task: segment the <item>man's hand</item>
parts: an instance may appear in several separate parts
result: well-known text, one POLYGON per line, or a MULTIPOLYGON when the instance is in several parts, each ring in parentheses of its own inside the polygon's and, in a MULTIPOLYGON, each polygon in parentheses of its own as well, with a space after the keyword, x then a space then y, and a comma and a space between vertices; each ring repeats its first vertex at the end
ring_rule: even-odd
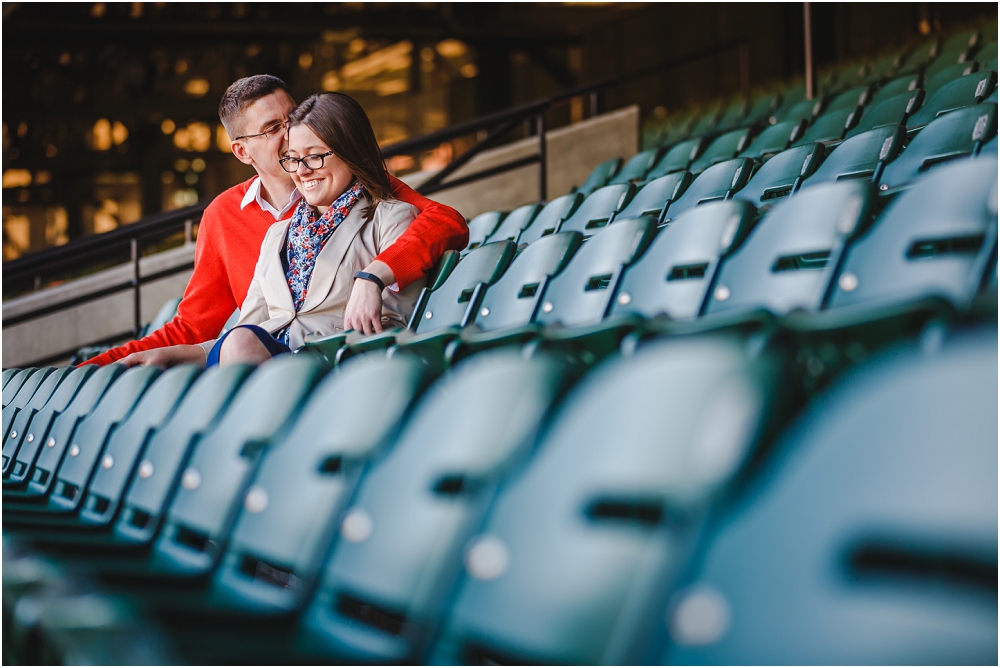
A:
POLYGON ((148 366, 171 367, 179 364, 190 363, 204 365, 206 361, 206 354, 202 347, 195 345, 177 345, 132 353, 119 361, 127 367, 138 366, 148 366))
MULTIPOLYGON (((378 287, 373 281, 361 279, 355 279, 349 300, 345 310, 344 325, 345 330, 353 329, 366 335, 370 335, 382 331, 381 317, 382 313, 382 294, 378 287)), ((363 270, 376 275, 388 286, 395 284, 395 279, 391 269, 385 264, 380 261, 375 261, 363 270)))

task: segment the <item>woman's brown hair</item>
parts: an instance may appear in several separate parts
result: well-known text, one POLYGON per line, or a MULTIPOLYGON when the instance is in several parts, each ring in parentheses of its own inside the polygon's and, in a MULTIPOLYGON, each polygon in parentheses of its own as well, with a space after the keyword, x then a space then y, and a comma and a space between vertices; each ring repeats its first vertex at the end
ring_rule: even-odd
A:
POLYGON ((370 221, 380 201, 393 199, 388 173, 368 117, 363 109, 352 97, 339 93, 327 92, 313 95, 299 105, 289 116, 289 127, 302 124, 310 128, 349 168, 362 187, 370 203, 363 212, 366 220, 370 221))

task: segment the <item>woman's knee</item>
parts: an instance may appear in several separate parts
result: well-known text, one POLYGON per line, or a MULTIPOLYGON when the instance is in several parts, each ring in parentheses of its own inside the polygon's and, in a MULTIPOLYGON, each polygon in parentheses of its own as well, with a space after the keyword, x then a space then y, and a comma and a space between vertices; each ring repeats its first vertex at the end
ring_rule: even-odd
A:
POLYGON ((271 357, 270 353, 253 332, 245 328, 237 328, 229 333, 221 347, 219 356, 220 364, 251 363, 259 363, 271 357))

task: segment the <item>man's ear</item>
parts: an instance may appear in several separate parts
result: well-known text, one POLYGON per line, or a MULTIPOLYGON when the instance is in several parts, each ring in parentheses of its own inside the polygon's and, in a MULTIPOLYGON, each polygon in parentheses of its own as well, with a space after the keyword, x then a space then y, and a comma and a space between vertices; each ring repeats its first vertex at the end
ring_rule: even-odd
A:
POLYGON ((231 142, 231 150, 234 156, 243 163, 247 165, 253 166, 253 160, 246 148, 245 144, 238 140, 231 142))

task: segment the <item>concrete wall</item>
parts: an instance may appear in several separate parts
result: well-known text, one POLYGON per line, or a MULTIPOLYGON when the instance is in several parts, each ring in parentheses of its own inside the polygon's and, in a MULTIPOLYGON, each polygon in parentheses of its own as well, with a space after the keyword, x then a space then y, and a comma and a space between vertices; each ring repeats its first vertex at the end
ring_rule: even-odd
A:
MULTIPOLYGON (((3 328, 2 365, 6 368, 49 357, 90 342, 131 330, 133 323, 133 294, 130 289, 67 309, 3 328)), ((126 264, 22 297, 2 302, 3 319, 11 318, 94 291, 131 280, 132 264, 126 264)), ((141 286, 141 314, 144 323, 152 320, 166 301, 181 296, 191 275, 190 269, 141 286)), ((191 244, 140 259, 140 273, 148 275, 193 262, 195 245, 191 244)))
MULTIPOLYGON (((3 329, 2 363, 5 368, 45 358, 132 329, 133 293, 128 290, 3 329)), ((546 133, 548 158, 548 199, 568 193, 573 186, 583 183, 596 165, 616 157, 628 159, 639 149, 639 108, 631 106, 546 133)), ((468 218, 490 210, 509 210, 539 200, 537 163, 474 183, 435 192, 433 198, 455 208, 468 218)), ((2 308, 3 318, 10 318, 93 291, 131 280, 132 265, 122 265, 68 283, 4 302, 2 308)), ((141 301, 143 323, 152 320, 166 301, 182 295, 190 275, 189 270, 142 286, 141 301)), ((479 154, 451 178, 458 178, 509 161, 534 154, 537 150, 537 139, 525 139, 479 154)), ((193 262, 194 248, 192 244, 141 259, 140 271, 146 275, 193 262)), ((415 173, 403 179, 412 185, 418 185, 433 173, 415 173)))
MULTIPOLYGON (((573 186, 582 184, 595 166, 609 159, 620 157, 627 159, 639 151, 639 108, 633 105, 546 133, 548 166, 547 173, 549 199, 568 193, 573 186)), ((432 198, 455 208, 468 218, 493 210, 510 210, 524 204, 539 201, 538 180, 539 165, 533 164, 472 183, 432 193, 432 198)), ((537 153, 538 141, 533 137, 480 153, 450 178, 455 179, 537 153)), ((414 188, 431 177, 434 172, 418 172, 401 178, 414 188)))

